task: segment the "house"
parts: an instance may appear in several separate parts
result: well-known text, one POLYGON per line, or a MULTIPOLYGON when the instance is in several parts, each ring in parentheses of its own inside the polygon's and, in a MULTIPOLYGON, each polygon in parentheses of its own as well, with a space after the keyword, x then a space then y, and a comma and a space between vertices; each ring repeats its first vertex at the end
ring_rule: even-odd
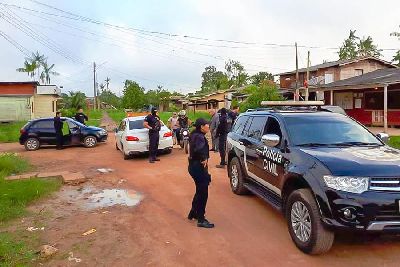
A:
MULTIPOLYGON (((297 84, 297 88, 299 88, 300 95, 304 98, 305 96, 305 87, 308 85, 310 92, 309 99, 316 100, 324 100, 325 95, 318 89, 322 86, 328 84, 338 81, 358 76, 377 70, 381 69, 396 68, 396 66, 390 63, 375 57, 362 57, 350 60, 340 60, 331 62, 327 62, 317 65, 309 67, 309 79, 307 82, 307 68, 298 69, 299 77, 297 84)), ((286 91, 286 96, 289 96, 288 92, 291 92, 292 98, 296 87, 296 70, 279 74, 280 78, 280 89, 286 91)))
POLYGON ((222 90, 204 95, 195 95, 191 97, 188 106, 189 109, 195 111, 207 111, 211 109, 220 109, 224 107, 229 109, 230 108, 234 93, 237 92, 237 89, 229 89, 227 90, 222 90))
POLYGON ((37 118, 54 116, 57 108, 57 101, 60 97, 61 91, 56 85, 40 85, 36 82, 0 82, 0 122, 19 121, 23 121, 37 118))
POLYGON ((342 80, 320 86, 318 90, 324 94, 325 104, 336 105, 340 106, 345 110, 347 114, 365 125, 378 126, 400 126, 400 68, 387 68, 373 71, 365 74, 342 80))

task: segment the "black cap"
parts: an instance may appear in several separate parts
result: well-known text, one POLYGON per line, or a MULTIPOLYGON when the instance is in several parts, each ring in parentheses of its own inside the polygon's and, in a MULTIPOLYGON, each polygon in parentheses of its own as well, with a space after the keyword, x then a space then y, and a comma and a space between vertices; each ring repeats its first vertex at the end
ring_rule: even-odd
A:
POLYGON ((151 113, 154 113, 158 111, 159 110, 155 107, 154 107, 151 109, 151 113))
POLYGON ((207 119, 202 118, 198 118, 195 122, 195 127, 198 128, 204 125, 209 124, 209 121, 205 120, 207 119))

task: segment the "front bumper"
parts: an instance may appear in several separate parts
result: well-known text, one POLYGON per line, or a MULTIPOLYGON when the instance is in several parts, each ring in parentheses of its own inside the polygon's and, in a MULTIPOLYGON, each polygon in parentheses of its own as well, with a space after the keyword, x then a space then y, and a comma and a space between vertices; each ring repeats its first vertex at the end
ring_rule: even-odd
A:
POLYGON ((330 216, 323 216, 323 222, 329 227, 341 230, 381 231, 393 231, 400 232, 400 195, 398 192, 376 191, 370 191, 359 194, 341 192, 329 189, 326 193, 331 213, 330 216), (349 214, 349 210, 351 215, 346 217, 345 213, 349 214))
POLYGON ((107 133, 106 135, 100 135, 98 138, 98 142, 106 142, 108 137, 107 133))

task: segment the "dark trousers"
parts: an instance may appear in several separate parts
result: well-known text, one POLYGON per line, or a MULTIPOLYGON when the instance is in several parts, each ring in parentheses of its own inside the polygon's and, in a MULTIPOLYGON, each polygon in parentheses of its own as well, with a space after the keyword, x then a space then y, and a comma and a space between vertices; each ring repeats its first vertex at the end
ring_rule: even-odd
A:
POLYGON ((158 131, 156 132, 149 132, 149 159, 151 160, 155 160, 157 156, 158 147, 159 143, 159 133, 158 131))
POLYGON ((221 159, 220 165, 226 164, 225 157, 226 159, 226 148, 227 134, 221 134, 218 138, 218 147, 221 159))
POLYGON ((192 201, 192 207, 190 213, 200 222, 204 221, 205 217, 205 211, 208 198, 208 188, 211 178, 212 177, 208 174, 208 170, 202 165, 200 161, 190 161, 188 169, 189 173, 192 177, 195 183, 196 191, 192 201))
POLYGON ((63 133, 61 132, 56 132, 56 142, 57 148, 62 148, 63 144, 63 133))
POLYGON ((174 134, 175 132, 177 143, 180 144, 180 130, 182 129, 178 128, 177 129, 173 129, 174 134))

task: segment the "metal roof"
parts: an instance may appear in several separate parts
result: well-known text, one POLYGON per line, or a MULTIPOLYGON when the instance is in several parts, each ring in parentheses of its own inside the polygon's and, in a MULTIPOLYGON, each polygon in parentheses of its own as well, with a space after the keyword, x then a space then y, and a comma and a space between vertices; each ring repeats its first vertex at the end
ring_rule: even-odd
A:
POLYGON ((38 85, 40 84, 36 81, 32 81, 18 82, 12 82, 0 81, 0 85, 11 85, 26 84, 38 85))
MULTIPOLYGON (((375 57, 361 57, 359 58, 348 60, 341 60, 329 62, 327 62, 320 64, 312 66, 310 66, 309 70, 310 72, 317 71, 317 70, 331 67, 345 65, 357 62, 364 60, 373 60, 378 61, 384 64, 394 68, 398 67, 394 65, 389 62, 383 60, 375 57)), ((284 75, 295 74, 296 70, 292 71, 278 74, 279 75, 284 75)), ((302 68, 298 70, 299 73, 303 73, 307 71, 307 68, 302 68)))
POLYGON ((383 85, 387 84, 387 85, 400 83, 400 69, 396 68, 397 69, 382 69, 366 73, 362 75, 346 79, 323 85, 320 88, 324 89, 340 87, 357 86, 362 86, 362 85, 366 86, 383 85))

